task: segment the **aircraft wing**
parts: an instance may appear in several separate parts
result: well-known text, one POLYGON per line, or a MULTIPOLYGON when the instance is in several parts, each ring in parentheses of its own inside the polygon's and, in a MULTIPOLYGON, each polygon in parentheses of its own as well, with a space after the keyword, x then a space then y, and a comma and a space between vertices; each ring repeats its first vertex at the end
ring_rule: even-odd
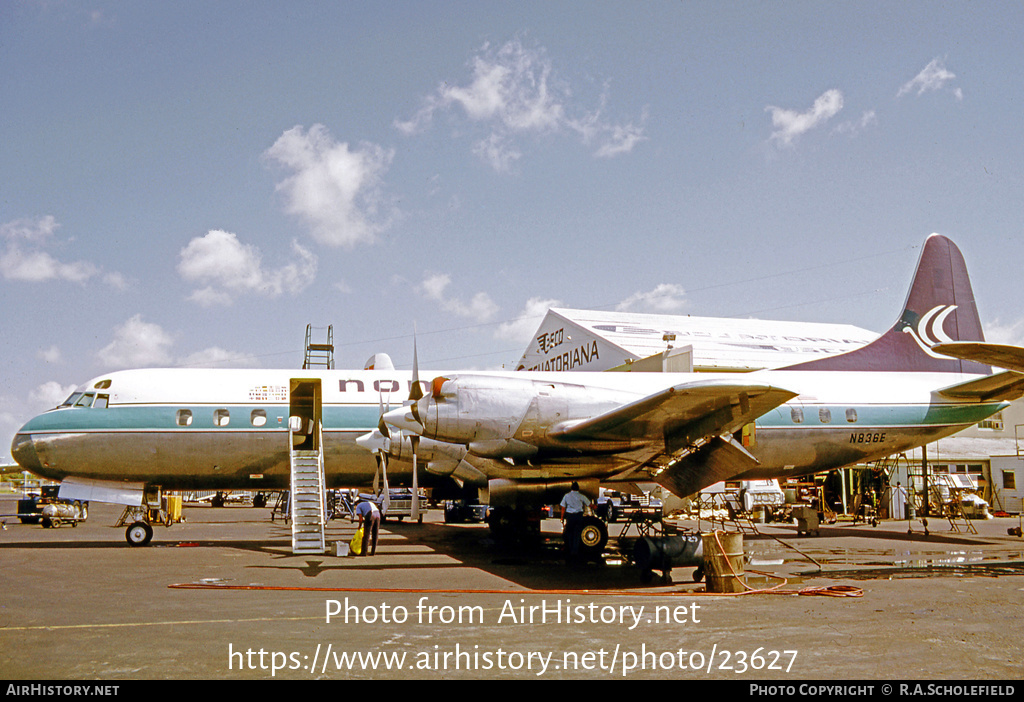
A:
POLYGON ((976 399, 980 401, 1011 401, 1024 396, 1024 348, 1014 346, 976 342, 941 343, 933 347, 935 351, 953 357, 1007 369, 1006 371, 948 387, 938 391, 944 396, 959 399, 976 399))
POLYGON ((626 472, 623 476, 636 475, 636 468, 646 468, 654 480, 679 496, 689 495, 707 486, 753 469, 759 464, 756 458, 731 436, 745 425, 796 396, 794 392, 773 386, 715 381, 700 381, 675 386, 597 417, 558 429, 550 436, 566 443, 628 440, 645 445, 634 453, 639 460, 634 469, 626 472))
POLYGON ((697 381, 671 387, 598 416, 577 422, 566 423, 549 431, 548 436, 562 443, 616 441, 662 441, 670 452, 713 436, 732 433, 774 408, 795 397, 797 393, 767 385, 709 381, 697 381))

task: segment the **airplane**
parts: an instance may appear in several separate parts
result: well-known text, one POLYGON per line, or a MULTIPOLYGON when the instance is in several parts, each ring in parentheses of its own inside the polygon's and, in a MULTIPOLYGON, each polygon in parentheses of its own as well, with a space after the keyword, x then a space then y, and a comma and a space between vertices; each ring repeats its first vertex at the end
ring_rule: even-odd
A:
MULTIPOLYGON (((417 487, 422 462, 424 485, 451 484, 486 489, 496 531, 517 531, 539 523, 539 507, 557 502, 574 481, 594 499, 599 487, 654 481, 683 497, 720 481, 794 477, 874 460, 928 444, 991 416, 1024 394, 1024 349, 985 343, 965 263, 959 249, 946 236, 931 235, 925 242, 902 315, 887 333, 853 352, 788 367, 743 373, 433 372, 422 382, 416 359, 409 373, 379 361, 363 371, 154 369, 120 371, 102 375, 81 386, 60 406, 28 421, 12 440, 12 457, 27 470, 86 490, 89 499, 127 504, 123 492, 202 489, 288 489, 291 449, 303 445, 321 448, 327 487, 355 487, 379 480, 417 487)), ((608 537, 602 521, 591 517, 579 534, 584 555, 599 555, 608 537)), ((130 544, 148 543, 151 535, 135 524, 125 534, 130 544)))

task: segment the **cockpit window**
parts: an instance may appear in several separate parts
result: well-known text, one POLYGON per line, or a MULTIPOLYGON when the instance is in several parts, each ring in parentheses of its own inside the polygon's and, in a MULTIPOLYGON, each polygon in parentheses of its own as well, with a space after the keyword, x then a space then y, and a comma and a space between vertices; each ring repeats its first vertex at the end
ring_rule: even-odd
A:
POLYGON ((111 380, 107 379, 97 382, 94 386, 95 389, 108 389, 111 385, 111 380))
POLYGON ((98 394, 94 403, 93 404, 93 408, 107 408, 109 403, 109 395, 105 394, 98 394))
POLYGON ((75 403, 74 407, 91 407, 95 396, 93 393, 86 393, 75 403))
POLYGON ((82 395, 84 393, 78 392, 73 392, 59 407, 69 407, 75 404, 82 395))

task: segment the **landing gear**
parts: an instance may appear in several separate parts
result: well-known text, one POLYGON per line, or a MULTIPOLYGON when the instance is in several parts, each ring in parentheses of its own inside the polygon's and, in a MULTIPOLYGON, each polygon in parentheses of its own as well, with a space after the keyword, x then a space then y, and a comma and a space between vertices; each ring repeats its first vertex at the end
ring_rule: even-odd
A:
POLYGON ((149 523, 142 521, 136 521, 127 528, 125 536, 128 544, 134 547, 139 546, 145 546, 149 544, 153 536, 153 530, 149 523))
POLYGON ((608 541, 608 533, 606 525, 601 519, 591 516, 585 516, 581 525, 578 538, 580 555, 589 560, 601 556, 608 541))

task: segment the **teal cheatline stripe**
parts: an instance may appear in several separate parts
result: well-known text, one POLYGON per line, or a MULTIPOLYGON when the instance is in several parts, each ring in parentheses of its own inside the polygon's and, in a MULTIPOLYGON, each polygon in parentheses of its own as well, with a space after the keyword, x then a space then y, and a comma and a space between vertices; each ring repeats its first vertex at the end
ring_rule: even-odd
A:
MULTIPOLYGON (((88 408, 65 408, 44 413, 33 418, 22 429, 23 433, 95 431, 103 430, 140 431, 184 431, 200 429, 237 429, 274 431, 287 428, 288 409, 279 405, 267 406, 256 405, 194 406, 155 406, 135 405, 128 407, 88 408), (214 414, 217 409, 228 409, 230 420, 226 426, 215 425, 214 414), (255 428, 251 421, 252 411, 258 409, 266 412, 266 423, 255 428), (178 413, 181 409, 191 412, 191 423, 187 426, 178 425, 178 413), (283 422, 276 421, 279 416, 283 422)), ((330 406, 323 407, 324 430, 329 431, 370 431, 376 427, 379 419, 379 408, 372 406, 330 406)))
POLYGON ((803 410, 803 422, 794 422, 789 405, 781 406, 757 419, 756 424, 765 427, 786 427, 855 426, 875 427, 898 426, 968 425, 980 422, 1006 407, 1008 402, 976 404, 892 405, 877 406, 823 405, 809 404, 800 406, 803 410), (830 411, 831 421, 827 423, 820 422, 819 412, 822 408, 830 411), (850 408, 856 411, 856 422, 848 422, 846 413, 850 408))

